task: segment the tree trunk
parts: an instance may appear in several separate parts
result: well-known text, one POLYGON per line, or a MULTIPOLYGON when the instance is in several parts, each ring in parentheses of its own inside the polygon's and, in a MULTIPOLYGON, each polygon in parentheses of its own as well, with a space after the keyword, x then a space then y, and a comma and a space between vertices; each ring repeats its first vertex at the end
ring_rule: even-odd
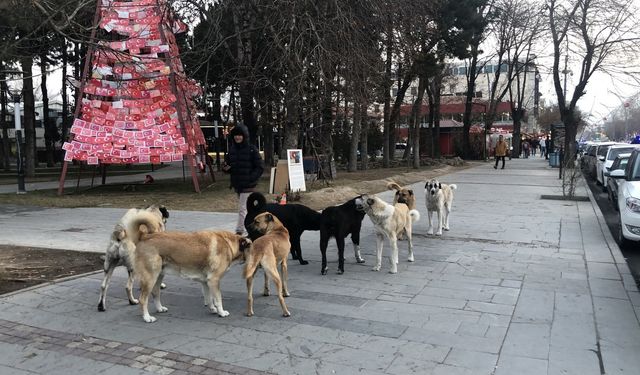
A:
POLYGON ((463 155, 465 159, 468 159, 471 155, 470 128, 472 119, 471 119, 473 103, 473 98, 475 94, 475 87, 477 75, 476 71, 478 62, 478 45, 472 44, 471 47, 471 60, 469 70, 467 73, 467 90, 465 98, 465 108, 463 118, 463 155))
POLYGON ((440 111, 441 100, 442 80, 442 75, 436 76, 433 93, 434 106, 433 115, 434 122, 432 132, 433 136, 434 152, 434 158, 441 158, 440 135, 440 120, 441 116, 440 111))
POLYGON ((284 130, 284 134, 282 137, 282 145, 279 156, 281 160, 286 160, 286 149, 298 149, 299 127, 299 118, 298 97, 295 83, 293 82, 293 78, 289 78, 288 85, 285 95, 286 115, 284 130))
POLYGON ((369 127, 370 129, 367 113, 366 103, 361 110, 364 115, 362 116, 361 135, 361 145, 360 149, 361 159, 361 166, 362 170, 368 170, 369 153, 368 152, 368 143, 369 127))
POLYGON ((385 44, 386 55, 385 72, 385 81, 383 85, 384 93, 384 105, 383 144, 383 167, 388 168, 390 165, 391 158, 395 150, 395 146, 391 149, 389 148, 391 136, 390 135, 390 119, 391 115, 390 111, 391 93, 391 78, 392 66, 393 44, 393 24, 389 19, 387 30, 387 36, 385 44))
POLYGON ((513 149, 511 151, 511 158, 519 158, 521 151, 521 129, 522 117, 523 109, 514 109, 512 112, 513 127, 512 140, 512 145, 513 149))
MULTIPOLYGON (((0 123, 2 130, 2 155, 3 167, 5 171, 10 171, 10 145, 8 131, 9 125, 6 120, 7 116, 7 97, 8 91, 4 73, 0 73, 0 123)), ((0 64, 0 72, 2 72, 3 68, 2 64, 0 64)))
POLYGON ((413 129, 413 168, 418 169, 420 168, 420 132, 421 116, 420 116, 422 104, 423 99, 426 88, 427 82, 427 77, 422 75, 419 79, 418 91, 418 95, 414 109, 415 111, 413 129))
POLYGON ((56 128, 55 127, 55 121, 52 125, 49 116, 49 105, 47 85, 47 62, 46 51, 44 49, 40 54, 41 84, 43 108, 42 125, 44 129, 44 134, 46 154, 46 161, 47 167, 54 167, 54 146, 56 128))
POLYGON ((62 87, 61 91, 62 107, 62 116, 61 137, 62 141, 67 141, 68 126, 69 108, 68 104, 67 83, 67 76, 68 58, 67 43, 65 38, 61 38, 62 42, 62 87))
POLYGON ((33 58, 30 56, 20 58, 20 62, 23 74, 23 89, 24 95, 23 99, 24 103, 24 121, 25 139, 26 143, 25 152, 26 161, 25 162, 25 175, 32 178, 35 174, 35 169, 37 164, 36 155, 35 113, 35 104, 32 72, 33 58))
MULTIPOLYGON (((352 131, 350 146, 350 149, 348 165, 348 172, 353 172, 357 171, 357 155, 359 143, 361 135, 362 108, 362 106, 356 98, 354 101, 354 111, 352 131)), ((361 152, 361 158, 365 158, 366 153, 364 156, 361 152)))

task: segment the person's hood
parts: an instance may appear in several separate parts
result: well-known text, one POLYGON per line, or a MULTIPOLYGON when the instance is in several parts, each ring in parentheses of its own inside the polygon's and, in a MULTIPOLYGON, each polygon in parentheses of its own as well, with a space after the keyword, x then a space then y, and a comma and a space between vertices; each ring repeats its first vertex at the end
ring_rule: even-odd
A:
POLYGON ((249 138, 249 132, 247 127, 241 124, 237 124, 230 130, 229 135, 232 137, 236 135, 243 135, 244 139, 244 143, 248 142, 249 138))

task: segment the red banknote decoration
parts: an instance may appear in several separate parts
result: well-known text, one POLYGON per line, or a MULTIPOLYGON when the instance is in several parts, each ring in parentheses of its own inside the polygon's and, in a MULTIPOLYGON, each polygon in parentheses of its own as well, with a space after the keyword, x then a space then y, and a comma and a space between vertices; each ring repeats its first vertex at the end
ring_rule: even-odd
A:
POLYGON ((70 131, 71 139, 63 145, 66 162, 75 160, 93 164, 169 163, 183 160, 184 154, 194 164, 195 156, 206 144, 197 117, 193 98, 201 94, 200 89, 193 80, 186 77, 179 55, 174 33, 186 31, 186 26, 174 17, 166 0, 146 0, 128 1, 98 0, 98 27, 103 30, 99 34, 108 36, 91 49, 88 56, 89 69, 81 84, 82 98, 70 131))

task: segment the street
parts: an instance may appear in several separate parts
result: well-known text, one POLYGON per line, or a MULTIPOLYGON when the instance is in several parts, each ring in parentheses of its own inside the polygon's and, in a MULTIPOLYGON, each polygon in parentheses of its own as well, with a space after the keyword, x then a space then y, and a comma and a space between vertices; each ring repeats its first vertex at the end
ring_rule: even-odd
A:
MULTIPOLYGON (((619 224, 620 226, 619 216, 618 212, 614 209, 612 203, 608 200, 607 193, 603 191, 601 186, 597 184, 595 180, 584 176, 590 190, 595 198, 598 205, 604 217, 610 232, 617 242, 619 241, 618 234, 619 224)), ((625 258, 635 280, 637 285, 640 285, 640 243, 634 247, 621 248, 621 252, 625 258)))

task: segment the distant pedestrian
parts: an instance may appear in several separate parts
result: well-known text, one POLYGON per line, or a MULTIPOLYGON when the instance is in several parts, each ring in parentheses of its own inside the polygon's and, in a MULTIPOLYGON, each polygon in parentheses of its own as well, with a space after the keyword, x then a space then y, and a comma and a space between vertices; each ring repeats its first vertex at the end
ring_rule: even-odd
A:
POLYGON ((505 157, 507 153, 508 147, 507 143, 503 140, 503 135, 499 135, 498 141, 496 145, 494 150, 495 158, 495 162, 494 169, 497 169, 499 160, 502 160, 502 165, 501 169, 505 169, 505 157))
POLYGON ((529 157, 530 149, 530 145, 528 140, 523 140, 522 145, 523 152, 524 156, 524 158, 528 158, 529 157))
POLYGON ((540 148, 540 157, 544 157, 546 152, 546 147, 545 143, 546 143, 544 138, 540 138, 539 140, 540 148))
POLYGON ((260 156, 258 149, 249 143, 249 133, 247 128, 243 125, 238 124, 230 131, 229 135, 233 138, 233 142, 225 159, 225 163, 223 167, 223 171, 230 173, 231 186, 237 193, 239 202, 238 207, 238 212, 239 216, 236 228, 236 233, 241 234, 245 234, 244 220, 246 216, 247 212, 246 204, 248 196, 254 191, 259 179, 263 173, 264 169, 264 163, 260 156))
POLYGON ((551 142, 548 135, 544 141, 545 147, 545 159, 548 159, 548 155, 550 150, 551 144, 551 142))

